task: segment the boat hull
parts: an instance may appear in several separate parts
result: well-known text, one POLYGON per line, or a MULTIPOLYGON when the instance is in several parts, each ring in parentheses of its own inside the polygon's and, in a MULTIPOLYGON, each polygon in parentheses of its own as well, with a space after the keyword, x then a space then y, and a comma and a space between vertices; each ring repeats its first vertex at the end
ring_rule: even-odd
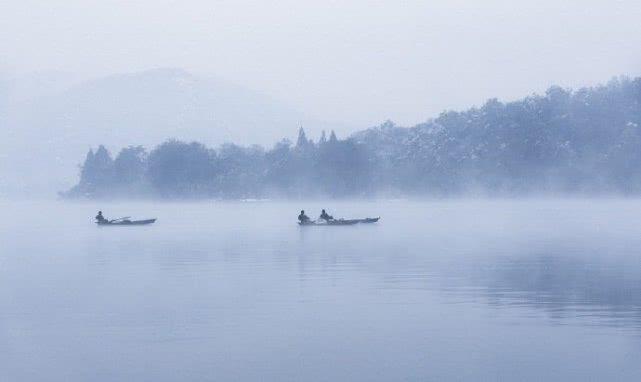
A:
POLYGON ((304 226, 336 226, 353 225, 358 223, 358 221, 356 220, 334 220, 330 221, 322 221, 316 222, 312 221, 303 223, 304 222, 299 222, 299 225, 304 226))
POLYGON ((342 219, 326 221, 322 220, 316 221, 311 221, 303 223, 303 222, 297 223, 302 226, 338 226, 353 225, 361 223, 375 223, 381 218, 379 217, 375 218, 355 219, 342 219))
POLYGON ((118 226, 147 225, 152 224, 157 220, 155 219, 147 219, 145 220, 124 221, 112 222, 97 222, 96 224, 100 226, 118 226))

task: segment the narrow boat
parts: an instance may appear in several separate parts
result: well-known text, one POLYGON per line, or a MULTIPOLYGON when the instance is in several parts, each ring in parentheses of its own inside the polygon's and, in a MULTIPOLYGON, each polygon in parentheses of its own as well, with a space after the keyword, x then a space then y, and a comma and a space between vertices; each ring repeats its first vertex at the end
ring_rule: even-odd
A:
POLYGON ((353 225, 359 223, 359 221, 357 220, 349 220, 340 219, 336 220, 332 220, 328 221, 322 220, 317 221, 299 222, 298 224, 302 226, 332 226, 353 225))
POLYGON ((360 223, 377 223, 380 217, 375 218, 355 219, 341 219, 325 221, 326 220, 309 221, 305 223, 301 222, 297 223, 302 226, 333 226, 352 225, 360 223))
POLYGON ((96 222, 97 225, 102 226, 117 226, 140 225, 146 225, 154 223, 157 220, 154 218, 155 219, 137 220, 128 220, 110 221, 96 222))

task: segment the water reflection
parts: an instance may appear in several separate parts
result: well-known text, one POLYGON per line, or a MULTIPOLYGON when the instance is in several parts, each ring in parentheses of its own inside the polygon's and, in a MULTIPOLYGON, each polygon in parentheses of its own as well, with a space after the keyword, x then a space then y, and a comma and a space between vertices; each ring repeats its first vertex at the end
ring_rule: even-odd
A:
MULTIPOLYGON (((631 248, 612 252, 595 244, 595 239, 569 245, 565 243, 545 244, 545 251, 539 250, 540 238, 532 238, 532 242, 501 249, 494 248, 492 252, 482 251, 471 251, 464 253, 441 252, 438 256, 405 256, 402 261, 389 262, 386 269, 378 269, 382 281, 379 287, 383 289, 417 289, 434 290, 447 296, 446 304, 481 303, 496 309, 528 308, 543 312, 552 324, 602 325, 627 328, 637 330, 641 329, 641 253, 631 248)), ((532 313, 521 309, 521 314, 528 315, 532 313)))
POLYGON ((548 317, 558 322, 567 319, 590 325, 606 325, 641 328, 641 265, 638 260, 624 261, 619 257, 607 259, 601 256, 584 253, 584 256, 566 257, 561 254, 543 254, 536 253, 525 256, 516 256, 509 258, 502 258, 498 266, 489 269, 478 268, 470 277, 471 284, 478 286, 476 291, 461 292, 464 294, 482 296, 489 305, 500 308, 523 306, 544 310, 548 317))

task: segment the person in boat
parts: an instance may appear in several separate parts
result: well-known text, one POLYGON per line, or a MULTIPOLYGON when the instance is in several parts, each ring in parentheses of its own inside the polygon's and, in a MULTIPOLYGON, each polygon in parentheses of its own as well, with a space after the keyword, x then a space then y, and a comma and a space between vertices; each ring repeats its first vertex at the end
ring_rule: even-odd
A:
POLYGON ((330 215, 323 209, 319 218, 326 221, 329 221, 334 219, 333 216, 330 215))
POLYGON ((109 221, 103 216, 102 211, 98 211, 98 213, 95 218, 98 223, 104 223, 109 221))
POLYGON ((302 223, 306 223, 310 221, 310 218, 306 215, 304 210, 301 210, 300 215, 299 213, 298 220, 302 223))

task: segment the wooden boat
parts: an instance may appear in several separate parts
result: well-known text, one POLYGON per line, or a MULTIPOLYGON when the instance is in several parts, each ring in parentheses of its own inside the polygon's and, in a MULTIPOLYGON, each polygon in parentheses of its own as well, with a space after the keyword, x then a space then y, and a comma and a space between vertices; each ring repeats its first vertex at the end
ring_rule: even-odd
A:
POLYGON ((102 226, 119 226, 142 225, 146 225, 154 223, 157 220, 154 218, 155 219, 137 220, 128 220, 108 221, 96 222, 97 225, 102 226))
POLYGON ((334 226, 353 225, 358 223, 360 221, 356 220, 349 220, 340 219, 336 220, 332 220, 328 221, 323 220, 303 222, 299 222, 299 225, 304 226, 334 226))
POLYGON ((309 221, 305 223, 301 222, 297 223, 302 226, 335 226, 352 225, 362 223, 377 223, 380 217, 375 218, 355 219, 339 219, 326 221, 321 219, 314 221, 309 221))

